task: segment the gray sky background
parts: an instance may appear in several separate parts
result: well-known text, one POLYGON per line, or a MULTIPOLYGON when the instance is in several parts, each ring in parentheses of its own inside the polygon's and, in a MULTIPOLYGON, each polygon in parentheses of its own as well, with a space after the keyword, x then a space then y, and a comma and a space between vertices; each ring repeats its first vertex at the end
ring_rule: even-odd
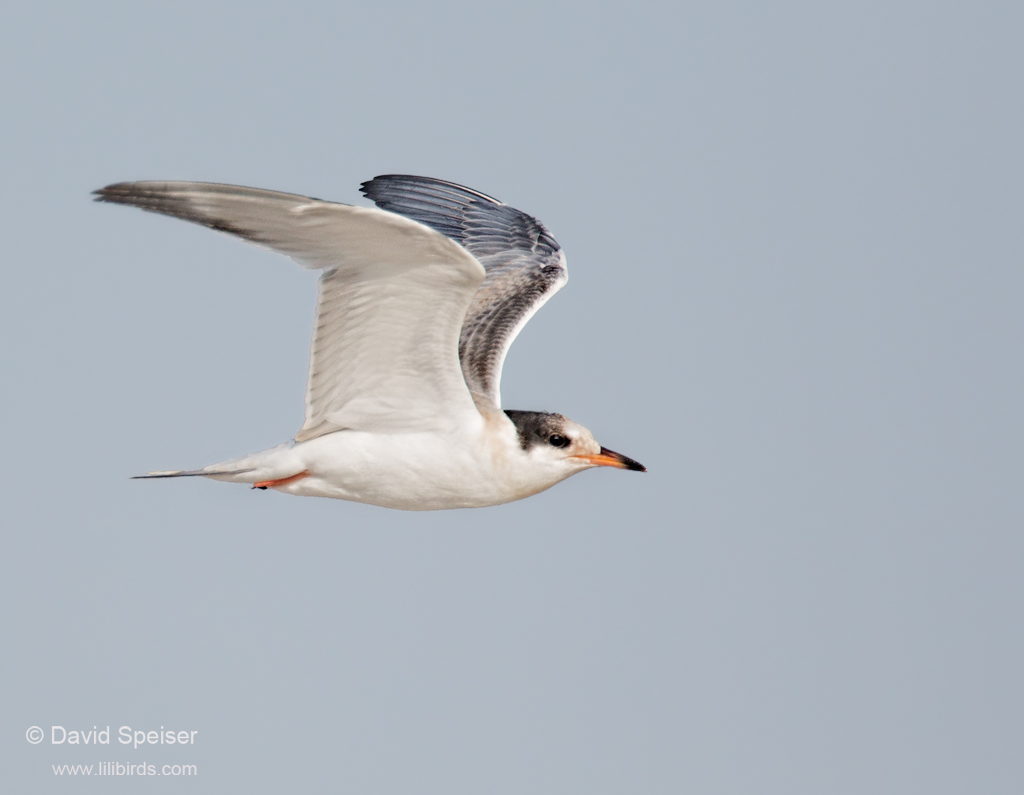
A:
POLYGON ((0 208, 4 283, 0 294, 3 454, 0 458, 0 789, 6 792, 701 793, 1019 793, 1024 786, 1024 589, 1022 585, 1024 129, 1023 15, 1019 3, 387 4, 54 4, 8 4, 0 14, 0 208), (650 473, 588 472, 530 500, 491 509, 422 514, 260 492, 216 482, 130 482, 144 470, 199 466, 288 440, 300 426, 316 278, 285 259, 182 222, 90 202, 89 191, 122 179, 196 179, 259 186, 359 204, 359 182, 388 171, 440 176, 482 190, 542 219, 567 253, 572 278, 513 345, 501 385, 506 408, 557 410, 589 426, 603 444, 644 462, 650 473), (55 778, 51 764, 196 763, 195 779, 55 778), (195 746, 122 747, 119 726, 198 730, 195 746), (112 728, 110 747, 51 746, 49 726, 112 728), (24 737, 32 724, 48 731, 39 746, 24 737))

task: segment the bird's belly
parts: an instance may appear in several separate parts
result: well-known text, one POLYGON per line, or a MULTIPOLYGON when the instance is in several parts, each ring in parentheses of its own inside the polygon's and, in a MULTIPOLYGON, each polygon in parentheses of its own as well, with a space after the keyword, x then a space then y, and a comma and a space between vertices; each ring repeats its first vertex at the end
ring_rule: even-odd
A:
POLYGON ((481 507, 510 501, 519 497, 501 471, 500 456, 477 440, 436 434, 369 434, 356 431, 340 431, 296 445, 295 451, 311 475, 279 488, 295 495, 331 497, 408 510, 431 510, 462 507, 481 507))

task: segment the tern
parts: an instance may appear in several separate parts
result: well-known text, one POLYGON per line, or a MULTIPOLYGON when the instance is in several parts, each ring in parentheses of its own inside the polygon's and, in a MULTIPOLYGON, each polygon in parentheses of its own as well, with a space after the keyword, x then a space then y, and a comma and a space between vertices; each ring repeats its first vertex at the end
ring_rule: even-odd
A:
POLYGON ((556 413, 502 410, 499 383, 506 351, 530 317, 567 281, 566 258, 540 221, 483 193, 434 178, 384 174, 362 184, 362 191, 377 207, 352 206, 299 195, 214 183, 152 181, 117 183, 95 191, 96 201, 124 204, 194 222, 287 255, 305 268, 321 270, 305 403, 305 421, 292 442, 196 470, 151 472, 139 478, 207 477, 296 495, 329 497, 406 510, 430 510, 497 505, 534 495, 581 471, 602 466, 646 472, 640 463, 601 446, 588 429, 556 413))

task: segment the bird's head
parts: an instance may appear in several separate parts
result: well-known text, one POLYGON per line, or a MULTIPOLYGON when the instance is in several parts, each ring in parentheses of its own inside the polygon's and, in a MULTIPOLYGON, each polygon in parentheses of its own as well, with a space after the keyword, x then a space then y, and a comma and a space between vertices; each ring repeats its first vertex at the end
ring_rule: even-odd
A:
POLYGON ((509 410, 504 412, 516 427, 520 446, 535 466, 549 471, 560 480, 585 469, 602 466, 607 466, 635 471, 646 472, 646 468, 638 462, 601 446, 587 428, 559 414, 539 412, 509 410))

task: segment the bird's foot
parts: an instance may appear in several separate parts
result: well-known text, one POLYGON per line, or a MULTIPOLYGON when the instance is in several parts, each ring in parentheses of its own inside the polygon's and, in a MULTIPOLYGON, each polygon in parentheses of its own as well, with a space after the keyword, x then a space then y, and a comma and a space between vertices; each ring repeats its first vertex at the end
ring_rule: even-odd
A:
POLYGON ((263 481, 255 483, 251 488, 265 490, 268 488, 277 488, 294 482, 309 476, 310 472, 306 469, 294 475, 280 479, 263 481))

